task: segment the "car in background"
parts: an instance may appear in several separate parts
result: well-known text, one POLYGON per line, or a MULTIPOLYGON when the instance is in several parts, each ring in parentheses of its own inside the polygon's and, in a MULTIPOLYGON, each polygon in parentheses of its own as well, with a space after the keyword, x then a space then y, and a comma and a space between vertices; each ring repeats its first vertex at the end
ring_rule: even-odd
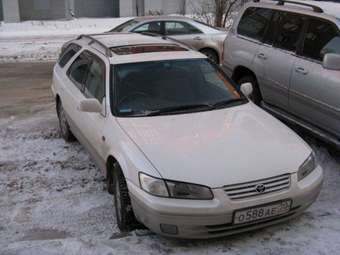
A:
POLYGON ((138 17, 130 20, 109 31, 112 32, 130 32, 170 37, 191 47, 201 52, 210 58, 214 62, 218 64, 222 62, 222 57, 223 43, 226 37, 227 32, 222 30, 217 29, 201 22, 181 16, 152 16, 146 17, 138 17))
POLYGON ((339 9, 340 4, 327 2, 327 3, 312 1, 256 1, 246 5, 244 9, 228 34, 224 47, 224 56, 223 69, 239 84, 246 82, 251 82, 254 88, 252 99, 256 104, 260 104, 267 110, 282 119, 305 128, 320 138, 340 148, 340 13, 339 9))
POLYGON ((122 231, 132 230, 139 221, 153 231, 166 236, 182 238, 211 238, 251 230, 287 220, 300 214, 314 202, 320 191, 323 179, 323 170, 316 162, 311 148, 290 129, 247 99, 252 90, 250 84, 243 84, 240 91, 217 65, 211 63, 206 56, 198 52, 159 38, 130 33, 83 36, 68 43, 59 61, 55 66, 52 89, 55 99, 61 134, 67 142, 73 139, 73 135, 85 146, 107 179, 108 192, 114 194, 116 223, 122 231))

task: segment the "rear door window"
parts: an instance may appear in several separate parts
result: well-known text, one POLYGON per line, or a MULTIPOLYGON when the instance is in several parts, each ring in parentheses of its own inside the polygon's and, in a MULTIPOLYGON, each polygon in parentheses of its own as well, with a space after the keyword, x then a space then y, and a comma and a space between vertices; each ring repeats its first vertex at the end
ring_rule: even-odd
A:
POLYGON ((171 21, 166 21, 165 24, 165 31, 167 35, 178 35, 193 34, 197 34, 202 33, 200 30, 189 24, 185 22, 171 21))
POLYGON ((274 44, 275 47, 294 52, 296 51, 299 45, 298 46, 300 37, 301 38, 304 22, 304 18, 302 15, 285 12, 280 12, 280 20, 279 24, 278 31, 274 44))
POLYGON ((87 73, 89 65, 89 59, 85 52, 83 52, 76 58, 70 67, 67 72, 67 74, 71 81, 82 91, 83 91, 84 87, 84 83, 87 73))
MULTIPOLYGON (((308 23, 308 27, 305 36, 304 40, 304 44, 302 52, 302 55, 309 58, 317 60, 322 61, 324 53, 333 52, 337 48, 332 46, 337 44, 332 42, 336 40, 335 38, 338 36, 338 32, 334 25, 330 22, 318 19, 314 19, 310 18, 308 23)), ((338 41, 338 51, 340 47, 339 42, 339 38, 338 41)))
POLYGON ((88 71, 88 72, 85 83, 85 90, 84 92, 86 97, 90 98, 94 98, 98 99, 98 100, 101 104, 105 95, 105 65, 103 61, 97 57, 91 55, 92 59, 92 60, 89 66, 88 71))
POLYGON ((259 8, 251 7, 246 10, 241 19, 239 23, 237 31, 239 35, 241 35, 252 38, 257 40, 262 41, 263 38, 267 28, 270 23, 272 15, 272 10, 263 8, 259 8))
POLYGON ((72 43, 67 47, 61 55, 61 56, 58 63, 60 67, 64 67, 70 60, 81 48, 79 45, 72 43))

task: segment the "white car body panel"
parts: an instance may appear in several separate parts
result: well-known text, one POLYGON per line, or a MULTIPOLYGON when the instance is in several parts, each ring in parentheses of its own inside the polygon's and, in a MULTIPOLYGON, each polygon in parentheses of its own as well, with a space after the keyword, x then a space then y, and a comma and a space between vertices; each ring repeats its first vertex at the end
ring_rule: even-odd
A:
POLYGON ((118 121, 131 138, 145 153, 158 170, 164 179, 179 180, 192 183, 202 184, 214 188, 283 174, 296 172, 310 153, 309 147, 295 134, 281 123, 251 103, 244 105, 220 110, 188 114, 140 118, 119 118, 118 121), (256 161, 256 169, 252 168, 256 161))

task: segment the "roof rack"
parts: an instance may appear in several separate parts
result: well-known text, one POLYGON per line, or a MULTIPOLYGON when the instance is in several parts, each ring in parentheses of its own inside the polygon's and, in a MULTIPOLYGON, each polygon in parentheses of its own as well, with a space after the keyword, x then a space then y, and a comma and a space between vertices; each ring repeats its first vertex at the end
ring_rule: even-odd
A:
MULTIPOLYGON (((322 13, 324 12, 323 9, 318 6, 315 5, 302 2, 293 1, 289 0, 272 0, 278 3, 276 4, 278 5, 282 5, 282 7, 285 3, 289 3, 292 4, 305 6, 310 7, 312 8, 314 12, 318 13, 322 13)), ((255 0, 253 1, 259 2, 259 0, 255 0)))
POLYGON ((105 49, 105 55, 108 57, 112 57, 112 51, 104 44, 92 36, 97 35, 102 35, 100 34, 87 35, 83 34, 84 35, 81 35, 76 39, 79 40, 83 38, 91 39, 90 40, 89 45, 91 45, 95 43, 96 43, 105 49))

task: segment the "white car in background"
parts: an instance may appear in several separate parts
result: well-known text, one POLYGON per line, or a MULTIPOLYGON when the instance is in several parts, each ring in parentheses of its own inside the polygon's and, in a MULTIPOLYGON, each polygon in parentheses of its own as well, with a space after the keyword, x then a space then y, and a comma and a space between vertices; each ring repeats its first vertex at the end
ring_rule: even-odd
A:
POLYGON ((66 141, 72 140, 74 135, 88 150, 108 181, 108 191, 114 195, 117 224, 122 231, 133 229, 138 222, 159 234, 181 238, 205 238, 216 237, 263 227, 289 219, 301 213, 315 201, 321 189, 323 174, 321 167, 316 164, 311 148, 289 128, 256 106, 245 97, 251 93, 251 87, 248 83, 241 86, 242 92, 235 89, 232 81, 217 67, 211 64, 203 54, 165 40, 137 34, 126 33, 83 36, 68 43, 54 69, 52 90, 55 97, 61 132, 66 141))
POLYGON ((110 32, 131 32, 163 37, 169 37, 189 46, 199 51, 208 57, 212 61, 217 64, 222 63, 223 51, 223 44, 227 34, 226 30, 218 29, 196 20, 181 16, 145 16, 134 18, 110 30, 110 32))

